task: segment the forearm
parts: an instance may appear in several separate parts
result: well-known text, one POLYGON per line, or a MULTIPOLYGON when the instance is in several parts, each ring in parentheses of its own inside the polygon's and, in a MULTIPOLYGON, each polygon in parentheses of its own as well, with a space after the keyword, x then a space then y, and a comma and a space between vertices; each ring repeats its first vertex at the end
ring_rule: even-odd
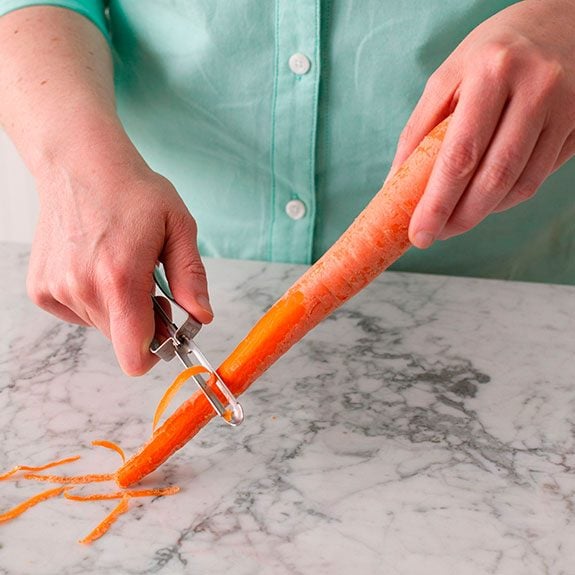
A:
POLYGON ((101 32, 86 18, 67 9, 43 6, 36 6, 15 11, 0 18, 0 123, 11 137, 32 173, 36 176, 56 166, 60 169, 79 165, 88 170, 135 158, 139 158, 123 129, 115 111, 112 61, 109 47, 101 32))

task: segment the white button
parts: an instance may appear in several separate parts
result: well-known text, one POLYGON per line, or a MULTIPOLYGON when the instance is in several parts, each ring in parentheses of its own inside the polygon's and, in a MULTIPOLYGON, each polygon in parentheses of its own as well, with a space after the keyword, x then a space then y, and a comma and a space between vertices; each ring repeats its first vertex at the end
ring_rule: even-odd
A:
POLYGON ((289 66, 291 70, 294 74, 301 75, 305 75, 309 71, 311 67, 311 63, 309 59, 305 55, 301 53, 294 53, 289 59, 289 66))
POLYGON ((286 213, 291 219, 296 220, 303 218, 306 212, 306 207, 304 203, 300 200, 291 200, 286 204, 285 209, 286 213))

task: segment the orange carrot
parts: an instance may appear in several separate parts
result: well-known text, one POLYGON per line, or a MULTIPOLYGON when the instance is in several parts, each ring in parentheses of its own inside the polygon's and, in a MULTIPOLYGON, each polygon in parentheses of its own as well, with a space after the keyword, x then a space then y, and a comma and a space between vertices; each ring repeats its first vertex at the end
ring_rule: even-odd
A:
POLYGON ((106 533, 110 527, 118 518, 122 514, 128 510, 129 502, 129 496, 124 496, 121 501, 99 525, 89 534, 78 542, 83 543, 91 543, 106 533))
POLYGON ((57 466, 76 461, 81 458, 78 456, 73 456, 61 460, 50 462, 46 464, 39 466, 32 466, 20 465, 16 466, 9 471, 1 475, 0 476, 0 480, 4 480, 7 479, 15 474, 20 471, 40 471, 51 468, 57 466))
MULTIPOLYGON (((390 178, 369 204, 331 248, 310 268, 295 283, 259 321, 219 368, 218 373, 234 395, 240 394, 290 348, 333 311, 356 294, 374 279, 409 248, 408 229, 411 216, 425 189, 448 125, 448 117, 429 133, 402 166, 390 178)), ((124 487, 135 483, 154 470, 195 435, 215 414, 202 392, 196 392, 169 417, 137 454, 127 461, 116 473, 116 482, 124 487)))
POLYGON ((65 487, 59 487, 44 491, 28 499, 14 507, 8 511, 0 515, 0 523, 16 518, 30 508, 45 500, 58 496, 68 488, 65 487))

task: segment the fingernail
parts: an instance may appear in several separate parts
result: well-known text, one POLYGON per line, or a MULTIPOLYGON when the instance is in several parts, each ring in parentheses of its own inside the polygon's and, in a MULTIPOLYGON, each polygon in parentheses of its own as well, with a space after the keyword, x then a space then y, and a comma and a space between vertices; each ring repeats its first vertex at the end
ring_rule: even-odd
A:
POLYGON ((421 249, 425 249, 431 246, 434 241, 434 236, 430 232, 424 231, 420 231, 416 233, 414 240, 415 246, 421 249))
POLYGON ((203 310, 207 312, 211 315, 213 316, 214 314, 211 305, 207 296, 203 294, 201 294, 197 296, 196 300, 197 302, 203 310))

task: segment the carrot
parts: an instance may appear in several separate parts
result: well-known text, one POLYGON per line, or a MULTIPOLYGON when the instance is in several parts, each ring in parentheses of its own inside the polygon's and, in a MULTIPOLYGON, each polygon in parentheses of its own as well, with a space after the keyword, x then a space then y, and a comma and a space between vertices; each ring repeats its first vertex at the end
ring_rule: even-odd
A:
POLYGON ((100 524, 84 538, 78 542, 88 544, 99 538, 107 532, 112 524, 116 521, 121 514, 127 512, 129 505, 129 496, 124 496, 120 502, 100 524))
POLYGON ((35 473, 25 474, 23 478, 27 480, 34 480, 54 483, 71 484, 83 484, 95 482, 101 482, 113 480, 116 476, 113 474, 91 474, 76 476, 67 476, 45 475, 35 473))
POLYGON ((0 515, 0 523, 16 518, 30 508, 45 500, 58 496, 68 488, 64 487, 59 487, 44 491, 28 499, 6 512, 0 515))
POLYGON ((4 474, 0 475, 0 481, 7 479, 15 474, 20 471, 40 471, 51 468, 57 466, 76 461, 81 458, 78 456, 73 456, 61 460, 50 462, 46 464, 39 466, 34 466, 20 465, 16 466, 4 474))
MULTIPOLYGON (((449 117, 430 132, 402 166, 393 174, 375 197, 331 248, 310 268, 304 273, 257 323, 218 369, 218 373, 234 395, 239 395, 290 348, 333 311, 365 287, 409 248, 408 229, 411 216, 425 189, 449 122, 449 117)), ((153 434, 147 443, 116 472, 116 480, 119 485, 125 487, 137 482, 154 470, 195 435, 215 414, 202 392, 196 392, 175 411, 153 434)))
POLYGON ((95 446, 100 446, 114 451, 119 454, 124 463, 126 459, 125 454, 121 447, 115 443, 107 440, 95 440, 90 443, 95 446))

